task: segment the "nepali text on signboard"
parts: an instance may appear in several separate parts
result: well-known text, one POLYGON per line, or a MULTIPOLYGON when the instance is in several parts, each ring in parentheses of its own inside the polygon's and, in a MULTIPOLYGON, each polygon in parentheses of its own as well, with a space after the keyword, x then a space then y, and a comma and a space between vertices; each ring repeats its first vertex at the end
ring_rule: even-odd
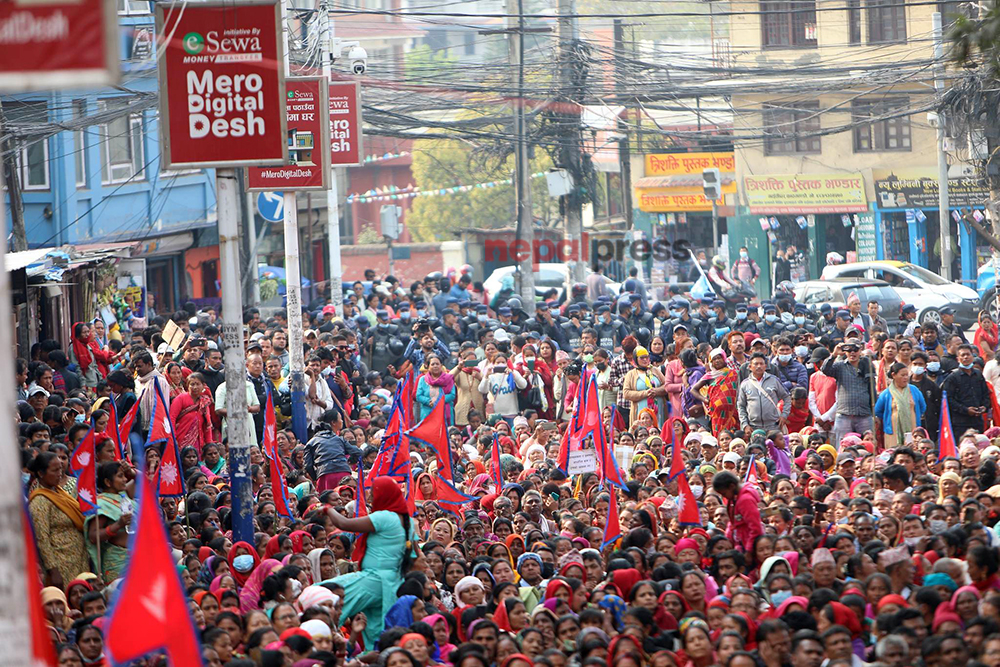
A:
POLYGON ((359 82, 331 82, 329 89, 331 153, 333 166, 349 166, 362 164, 362 123, 360 89, 359 82))
MULTIPOLYGON (((931 208, 936 209, 939 205, 939 191, 937 175, 927 171, 907 171, 896 173, 874 173, 876 198, 881 208, 931 208)), ((948 180, 948 199, 950 207, 982 207, 989 199, 988 187, 983 180, 976 178, 953 178, 948 180)))
POLYGON ((743 196, 752 214, 808 214, 864 212, 868 210, 863 177, 860 173, 847 174, 788 174, 764 176, 746 176, 743 180, 743 196))
POLYGON ((161 3, 156 5, 156 28, 162 54, 158 63, 163 165, 164 169, 283 165, 287 160, 286 110, 280 10, 276 0, 244 0, 234 3, 199 2, 187 4, 182 12, 161 3))
POLYGON ((120 77, 119 38, 115 0, 55 0, 43 2, 36 0, 5 0, 0 3, 0 91, 9 92, 50 89, 105 86, 117 83, 120 77))
POLYGON ((325 147, 329 145, 328 92, 322 77, 293 77, 286 80, 287 126, 289 165, 277 167, 249 168, 247 172, 248 190, 255 191, 324 190, 329 187, 330 154, 325 147))
POLYGON ((706 199, 703 193, 679 193, 674 190, 653 190, 637 189, 638 206, 640 210, 648 212, 687 212, 712 211, 712 202, 706 199))
POLYGON ((657 176, 701 174, 705 168, 718 168, 722 173, 735 172, 735 157, 733 152, 720 152, 718 153, 703 153, 651 154, 645 155, 645 176, 657 176))

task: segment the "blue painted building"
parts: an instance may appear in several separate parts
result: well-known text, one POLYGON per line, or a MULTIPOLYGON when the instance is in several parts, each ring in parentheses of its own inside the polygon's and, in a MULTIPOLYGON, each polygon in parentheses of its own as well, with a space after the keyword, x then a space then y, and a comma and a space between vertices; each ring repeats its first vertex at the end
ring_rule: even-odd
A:
POLYGON ((60 131, 34 143, 20 142, 18 161, 28 247, 82 246, 124 242, 138 242, 131 255, 145 259, 148 290, 157 297, 158 312, 175 309, 194 293, 185 269, 185 256, 189 250, 216 245, 214 172, 210 170, 161 171, 156 95, 157 83, 154 53, 154 19, 146 0, 118 0, 123 77, 119 88, 7 96, 3 98, 4 114, 18 134, 35 124, 71 125, 73 131, 60 131), (96 123, 77 129, 85 118, 93 118, 96 123))

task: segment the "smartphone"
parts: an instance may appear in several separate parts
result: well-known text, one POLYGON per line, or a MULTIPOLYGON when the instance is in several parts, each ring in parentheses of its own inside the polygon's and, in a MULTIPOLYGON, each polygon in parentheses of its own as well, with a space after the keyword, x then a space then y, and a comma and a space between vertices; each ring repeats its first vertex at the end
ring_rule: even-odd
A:
POLYGON ((507 369, 508 368, 504 365, 496 365, 493 369, 494 374, 495 373, 504 373, 507 369))
POLYGON ((477 367, 478 363, 477 361, 473 359, 474 360, 467 360, 463 362, 463 366, 466 368, 473 368, 477 367))
POLYGON ((527 366, 529 370, 534 371, 535 369, 535 360, 536 359, 532 358, 527 360, 527 366))

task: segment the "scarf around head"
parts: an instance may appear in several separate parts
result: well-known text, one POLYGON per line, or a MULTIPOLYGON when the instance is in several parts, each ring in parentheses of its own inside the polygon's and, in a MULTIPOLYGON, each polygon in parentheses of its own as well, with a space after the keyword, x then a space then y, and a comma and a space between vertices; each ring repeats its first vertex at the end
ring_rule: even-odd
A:
MULTIPOLYGON (((372 483, 372 504, 369 512, 384 511, 391 511, 403 516, 408 516, 407 503, 396 481, 389 476, 378 476, 372 483)), ((367 546, 367 539, 370 533, 362 533, 358 539, 353 550, 352 559, 357 563, 361 564, 365 555, 367 546)))

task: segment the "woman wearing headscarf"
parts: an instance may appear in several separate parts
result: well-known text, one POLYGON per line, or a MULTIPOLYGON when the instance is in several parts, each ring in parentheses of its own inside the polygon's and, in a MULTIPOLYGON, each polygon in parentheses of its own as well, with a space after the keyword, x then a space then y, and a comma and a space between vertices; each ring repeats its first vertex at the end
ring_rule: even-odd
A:
POLYGON ((200 459, 203 447, 206 443, 219 441, 214 426, 216 418, 213 400, 202 373, 192 373, 187 379, 187 390, 179 393, 170 401, 170 415, 173 423, 178 444, 182 447, 194 447, 200 459))
POLYGON ((347 532, 362 533, 353 550, 353 559, 361 566, 361 571, 340 576, 332 581, 345 588, 343 616, 350 617, 363 612, 368 620, 364 638, 367 646, 374 646, 383 629, 384 615, 397 600, 396 592, 415 557, 417 538, 412 526, 408 507, 397 482, 387 476, 378 476, 372 483, 372 502, 369 515, 349 519, 330 508, 328 514, 335 528, 347 532))
POLYGON ((879 396, 873 411, 876 427, 882 429, 885 449, 894 449, 904 443, 904 435, 912 432, 914 428, 920 425, 922 416, 927 406, 922 393, 917 387, 909 382, 910 373, 907 367, 897 361, 889 369, 889 385, 879 396))
POLYGON ((712 433, 718 433, 723 430, 732 430, 738 428, 739 424, 737 405, 739 378, 738 373, 728 365, 728 361, 725 351, 720 348, 715 348, 709 354, 710 369, 691 386, 690 395, 705 404, 705 408, 711 421, 712 433))
POLYGON ((96 388, 98 381, 107 377, 110 364, 114 362, 115 355, 101 349, 93 339, 93 330, 86 322, 78 322, 73 325, 73 333, 70 348, 70 363, 77 364, 85 386, 89 388, 96 388))
POLYGON ((264 580, 282 567, 280 562, 273 559, 264 559, 252 572, 240 592, 240 611, 244 614, 252 610, 260 609, 260 596, 263 589, 264 580))
POLYGON ((327 548, 314 548, 309 552, 307 556, 310 563, 314 582, 319 582, 336 577, 339 573, 336 562, 336 557, 333 551, 327 548))
POLYGON ((77 500, 58 485, 64 466, 54 453, 42 452, 29 463, 29 470, 38 482, 38 486, 30 493, 29 506, 42 566, 46 574, 49 583, 60 588, 88 569, 88 563, 83 531, 84 519, 77 500))
POLYGON ((452 407, 455 402, 455 382, 453 374, 445 370, 442 360, 439 355, 431 353, 425 356, 424 364, 426 371, 418 380, 415 398, 417 411, 414 417, 418 422, 429 414, 439 398, 443 397, 446 405, 445 409, 450 423, 454 423, 451 417, 452 407))
MULTIPOLYGON (((636 366, 627 372, 623 379, 622 384, 623 397, 631 403, 629 423, 634 423, 638 418, 638 413, 644 408, 649 408, 655 411, 657 424, 662 423, 668 415, 666 396, 666 379, 660 371, 650 365, 649 351, 641 346, 637 346, 634 351, 634 355, 636 366)), ((679 394, 678 395, 677 415, 680 413, 679 394)))
POLYGON ((418 621, 422 621, 425 616, 425 609, 423 601, 412 595, 403 595, 396 600, 386 613, 384 625, 386 630, 397 627, 402 628, 408 628, 418 621))

